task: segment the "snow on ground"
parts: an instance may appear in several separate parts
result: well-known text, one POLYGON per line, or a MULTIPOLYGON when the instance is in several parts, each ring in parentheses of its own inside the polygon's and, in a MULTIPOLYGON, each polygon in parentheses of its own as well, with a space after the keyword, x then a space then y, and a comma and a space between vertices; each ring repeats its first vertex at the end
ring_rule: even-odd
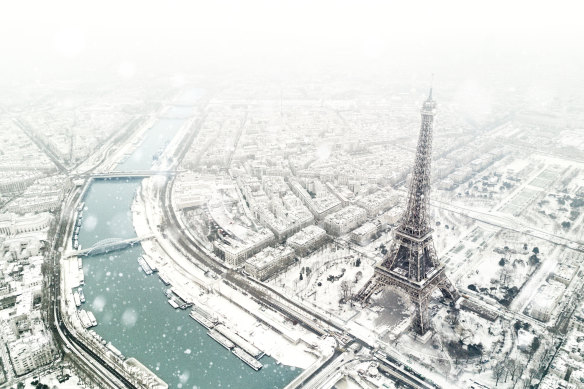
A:
POLYGON ((352 306, 348 303, 338 304, 343 295, 341 286, 344 281, 347 288, 347 297, 357 293, 369 278, 373 275, 375 260, 368 258, 354 249, 332 243, 324 246, 306 258, 302 258, 299 262, 269 281, 270 285, 295 298, 313 305, 345 321, 357 314, 360 309, 352 306), (360 265, 356 266, 357 260, 361 261, 360 265))
MULTIPOLYGON (((205 276, 204 271, 193 264, 167 244, 162 247, 159 239, 142 241, 142 247, 146 254, 153 258, 160 272, 171 282, 173 289, 203 306, 210 313, 267 354, 273 357, 280 363, 305 369, 316 360, 319 353, 326 348, 325 342, 303 328, 295 326, 278 313, 260 306, 248 296, 222 283, 220 279, 215 279, 205 276), (284 332, 292 339, 301 340, 296 344, 269 328, 265 323, 266 321, 284 332), (167 254, 171 249, 172 255, 167 254)), ((157 219, 156 210, 147 209, 138 196, 132 207, 134 226, 138 235, 147 235, 152 233, 152 219, 157 219)), ((198 325, 194 320, 192 325, 198 325)))
POLYGON ((464 284, 463 287, 467 287, 466 280, 467 274, 472 271, 476 270, 476 263, 479 262, 484 255, 485 248, 492 237, 500 229, 478 223, 477 226, 462 237, 459 241, 455 241, 451 249, 442 253, 441 258, 441 262, 445 264, 446 268, 446 272, 452 282, 457 285, 461 282, 464 284))
POLYGON ((518 292, 525 293, 522 288, 527 280, 543 266, 544 271, 548 268, 547 261, 554 262, 553 252, 555 245, 549 242, 540 239, 532 238, 527 239, 524 235, 508 230, 502 230, 489 240, 482 251, 476 251, 472 253, 475 258, 479 258, 461 279, 465 281, 461 288, 467 288, 472 284, 482 295, 490 295, 500 300, 506 299, 512 302, 518 292), (537 256, 540 266, 531 259, 534 247, 538 247, 539 252, 537 256), (508 291, 512 288, 517 288, 515 292, 508 291))
POLYGON ((438 256, 441 257, 449 250, 476 226, 476 221, 466 216, 436 207, 434 207, 432 217, 432 228, 434 228, 433 238, 438 256))
POLYGON ((261 307, 253 300, 221 282, 217 282, 214 287, 221 295, 214 293, 205 295, 200 298, 202 303, 208 307, 208 311, 216 313, 221 321, 224 321, 227 326, 233 328, 243 337, 267 354, 272 356, 280 362, 287 365, 303 368, 310 366, 317 358, 308 348, 308 344, 319 345, 323 342, 315 335, 289 322, 281 315, 261 307), (295 344, 276 333, 258 320, 254 315, 258 315, 270 323, 274 322, 287 332, 290 338, 302 340, 295 344), (230 301, 237 301, 238 306, 233 305, 230 301))
POLYGON ((408 331, 402 335, 395 341, 394 346, 404 354, 408 356, 410 360, 420 364, 432 371, 438 371, 442 376, 447 376, 451 368, 450 360, 447 355, 445 356, 439 345, 439 340, 434 337, 424 344, 414 338, 408 331))
POLYGON ((294 345, 267 328, 266 325, 258 322, 253 330, 248 333, 253 337, 256 346, 281 363, 285 365, 297 367, 302 369, 306 369, 317 360, 316 351, 309 350, 304 344, 294 345))
POLYGON ((350 377, 346 376, 336 383, 334 387, 340 389, 362 389, 362 386, 353 379, 350 377))
POLYGON ((518 296, 513 301, 510 308, 518 312, 523 312, 526 306, 538 293, 539 288, 554 270, 558 262, 559 253, 564 252, 563 248, 557 246, 552 248, 552 251, 545 257, 547 258, 537 270, 530 276, 518 296))
POLYGON ((353 362, 345 365, 344 369, 347 374, 335 383, 334 387, 340 389, 380 388, 395 389, 396 385, 394 381, 384 375, 379 373, 378 364, 377 362, 368 361, 364 362, 358 363, 353 362))
MULTIPOLYGON (((343 295, 341 283, 349 284, 349 295, 357 292, 372 275, 375 262, 376 249, 384 240, 380 239, 363 248, 333 243, 326 245, 269 281, 270 285, 319 312, 323 312, 346 323, 349 330, 369 343, 395 347, 410 358, 410 363, 444 375, 457 376, 460 383, 475 373, 479 381, 493 385, 492 371, 498 356, 511 355, 523 361, 525 356, 518 351, 511 323, 499 320, 491 322, 467 311, 461 311, 456 325, 452 325, 452 314, 436 300, 432 301, 430 308, 437 331, 425 345, 414 340, 407 329, 411 319, 412 308, 406 298, 394 292, 383 293, 374 297, 372 305, 367 309, 339 303, 343 295), (485 365, 477 363, 477 355, 461 362, 460 356, 452 355, 448 348, 460 342, 464 354, 470 346, 481 344, 485 359, 494 359, 485 365), (358 258, 362 264, 356 266, 358 258)), ((486 288, 483 292, 503 299, 506 288, 517 287, 520 293, 514 305, 521 307, 533 298, 533 293, 555 264, 554 258, 562 254, 553 250, 554 245, 541 239, 527 238, 521 234, 481 223, 460 214, 435 207, 435 238, 438 255, 443 257, 447 263, 447 271, 463 282, 463 289, 473 282, 478 289, 486 288), (528 263, 534 246, 538 246, 542 265, 536 269, 528 263), (534 270, 536 277, 522 289, 523 284, 534 270), (502 257, 505 261, 504 265, 498 264, 502 257)), ((165 258, 164 251, 157 243, 148 241, 143 244, 145 250, 155 257, 162 257, 161 272, 169 274, 173 284, 189 293, 216 315, 218 319, 282 363, 303 368, 310 366, 327 347, 323 341, 291 323, 278 313, 259 306, 248 297, 217 280, 204 276, 203 271, 189 263, 183 264, 179 258, 165 258), (283 328, 289 339, 273 331, 265 322, 272 323, 283 328), (198 277, 196 282, 187 281, 193 277, 198 277), (302 339, 296 344, 291 339, 302 339)), ((158 220, 157 212, 138 207, 135 213, 135 226, 139 235, 150 233, 145 217, 149 211, 154 221, 158 220)), ((233 210, 222 208, 220 213, 226 220, 233 219, 233 210)), ((354 378, 348 377, 338 383, 349 388, 356 382, 354 378)), ((546 169, 543 165, 530 173, 536 178, 546 169)), ((515 187, 514 196, 526 188, 515 187)))
MULTIPOLYGON (((150 129, 157 119, 156 117, 152 117, 141 125, 135 130, 131 140, 126 142, 120 147, 114 145, 108 152, 111 154, 102 165, 97 168, 98 171, 105 172, 115 170, 115 167, 129 156, 136 147, 145 139, 146 131, 150 129)), ((80 166, 75 170, 79 171, 83 171, 92 166, 94 164, 87 165, 89 164, 83 163, 84 169, 80 166)))
POLYGON ((35 387, 30 383, 36 380, 43 384, 48 385, 49 388, 68 389, 73 389, 87 387, 92 387, 88 384, 86 384, 69 369, 64 369, 66 374, 70 375, 70 378, 66 381, 62 383, 59 383, 57 376, 61 374, 60 370, 47 373, 42 373, 37 376, 33 376, 29 377, 22 381, 26 388, 35 387))

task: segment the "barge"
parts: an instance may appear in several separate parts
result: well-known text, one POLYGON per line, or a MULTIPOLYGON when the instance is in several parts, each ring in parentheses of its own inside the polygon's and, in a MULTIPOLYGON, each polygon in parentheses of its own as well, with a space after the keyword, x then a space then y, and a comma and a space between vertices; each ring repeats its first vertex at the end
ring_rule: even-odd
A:
POLYGON ((260 362, 247 353, 243 350, 238 347, 234 347, 232 351, 235 355, 255 370, 257 371, 261 369, 263 366, 260 362))
POLYGON ((225 337, 218 332, 213 329, 212 329, 207 332, 207 333, 210 337, 216 341, 224 347, 229 350, 233 349, 235 346, 235 344, 225 337))
POLYGON ((209 320, 205 317, 194 310, 192 310, 189 315, 192 318, 208 330, 213 328, 214 324, 209 320))
POLYGON ((90 321, 92 327, 97 326, 97 321, 94 315, 91 311, 87 311, 87 314, 90 321))
POLYGON ((139 263, 142 269, 146 275, 150 275, 154 272, 152 270, 142 255, 138 259, 138 263, 139 263))

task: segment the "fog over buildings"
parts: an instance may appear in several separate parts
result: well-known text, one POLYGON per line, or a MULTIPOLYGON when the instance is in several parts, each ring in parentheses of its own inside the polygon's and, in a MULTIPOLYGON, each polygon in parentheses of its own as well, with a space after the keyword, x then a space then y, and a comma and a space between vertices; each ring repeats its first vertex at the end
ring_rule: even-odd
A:
POLYGON ((584 75, 583 26, 577 2, 402 2, 310 1, 122 2, 26 1, 0 4, 0 387, 173 388, 584 388, 584 75))

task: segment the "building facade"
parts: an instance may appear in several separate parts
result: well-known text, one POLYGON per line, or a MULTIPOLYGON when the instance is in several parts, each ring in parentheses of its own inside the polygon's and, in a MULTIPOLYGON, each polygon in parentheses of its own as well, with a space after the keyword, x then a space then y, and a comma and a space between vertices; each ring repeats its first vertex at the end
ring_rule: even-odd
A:
POLYGON ((49 337, 44 334, 40 333, 24 338, 22 338, 10 343, 9 348, 10 357, 16 374, 21 375, 25 374, 33 370, 50 363, 54 360, 53 351, 54 349, 49 337))
POLYGON ((305 256, 328 240, 328 236, 325 231, 325 230, 315 225, 311 225, 303 229, 289 238, 288 237, 287 244, 294 249, 297 255, 301 256, 305 256))
POLYGON ((362 208, 353 205, 342 209, 330 215, 325 218, 325 229, 329 234, 337 236, 347 233, 360 225, 367 220, 367 212, 362 208))
POLYGON ((291 247, 285 246, 279 246, 275 248, 270 247, 266 248, 249 259, 244 266, 245 270, 253 277, 261 281, 265 280, 284 269, 293 263, 295 259, 295 252, 291 247))

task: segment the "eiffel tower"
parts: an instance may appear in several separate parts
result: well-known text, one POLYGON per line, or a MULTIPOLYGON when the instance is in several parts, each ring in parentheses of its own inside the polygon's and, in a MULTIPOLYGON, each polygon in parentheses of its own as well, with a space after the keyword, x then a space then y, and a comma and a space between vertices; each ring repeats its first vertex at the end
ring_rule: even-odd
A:
POLYGON ((374 275, 357 294, 356 299, 366 305, 371 295, 383 289, 394 287, 400 288, 408 294, 415 307, 415 315, 413 323, 413 330, 420 335, 424 335, 430 328, 430 323, 428 315, 428 301, 433 291, 438 287, 444 296, 454 301, 459 298, 459 294, 455 287, 445 275, 444 265, 440 263, 435 250, 428 214, 430 187, 430 176, 434 117, 436 110, 436 104, 432 97, 432 88, 430 88, 429 97, 423 104, 421 111, 422 120, 414 166, 409 189, 407 207, 394 234, 393 242, 386 257, 376 265, 374 275))

